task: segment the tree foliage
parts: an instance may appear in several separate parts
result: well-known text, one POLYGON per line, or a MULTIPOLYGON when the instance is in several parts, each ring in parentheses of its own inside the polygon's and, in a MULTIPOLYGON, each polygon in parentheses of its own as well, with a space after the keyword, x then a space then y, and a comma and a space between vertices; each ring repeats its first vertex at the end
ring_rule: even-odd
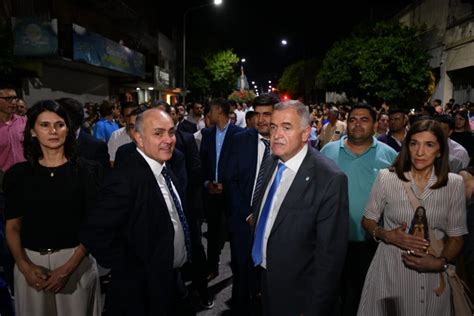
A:
POLYGON ((237 76, 237 71, 236 66, 239 60, 238 56, 230 49, 225 50, 221 50, 203 57, 201 67, 190 67, 190 71, 188 73, 188 85, 195 97, 197 93, 202 95, 201 96, 209 95, 211 93, 215 96, 226 96, 233 90, 237 76))
POLYGON ((378 100, 390 100, 407 107, 416 104, 420 104, 428 97, 429 89, 433 79, 428 62, 430 58, 417 35, 418 29, 403 26, 397 22, 379 22, 370 28, 361 26, 349 38, 336 42, 326 55, 318 79, 325 84, 327 90, 339 92, 344 92, 349 96, 371 101, 378 100))
POLYGON ((199 95, 208 95, 210 91, 210 85, 211 81, 206 73, 203 69, 196 66, 192 66, 194 67, 190 67, 187 78, 188 78, 188 84, 192 92, 199 95))
POLYGON ((296 99, 303 96, 306 102, 312 101, 318 89, 315 79, 320 67, 320 61, 313 59, 311 60, 301 60, 285 68, 281 77, 278 82, 278 91, 285 93, 289 93, 293 99, 296 99))

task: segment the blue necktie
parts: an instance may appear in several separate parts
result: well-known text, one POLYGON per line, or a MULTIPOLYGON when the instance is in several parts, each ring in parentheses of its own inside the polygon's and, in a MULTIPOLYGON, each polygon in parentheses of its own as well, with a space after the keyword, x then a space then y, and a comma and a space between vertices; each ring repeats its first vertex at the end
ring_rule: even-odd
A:
POLYGON ((252 257, 255 267, 261 264, 263 260, 263 242, 265 229, 266 225, 273 199, 281 180, 282 174, 286 167, 281 161, 278 165, 278 169, 275 177, 270 189, 259 217, 252 249, 252 257))
POLYGON ((172 184, 172 180, 170 175, 166 167, 167 166, 163 166, 162 173, 166 183, 171 195, 172 199, 177 211, 179 219, 181 223, 183 229, 185 240, 185 246, 187 254, 188 261, 191 262, 191 250, 190 231, 189 227, 187 223, 185 215, 180 202, 173 189, 172 184))

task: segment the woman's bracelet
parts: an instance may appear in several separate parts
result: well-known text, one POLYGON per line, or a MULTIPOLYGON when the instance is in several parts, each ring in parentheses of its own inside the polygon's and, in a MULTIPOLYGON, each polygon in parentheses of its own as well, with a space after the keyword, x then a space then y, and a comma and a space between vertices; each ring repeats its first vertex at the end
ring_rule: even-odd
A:
POLYGON ((377 229, 381 228, 379 229, 383 228, 377 225, 374 229, 373 228, 372 234, 374 241, 377 241, 375 242, 379 243, 383 240, 378 238, 377 238, 375 234, 376 234, 377 229))

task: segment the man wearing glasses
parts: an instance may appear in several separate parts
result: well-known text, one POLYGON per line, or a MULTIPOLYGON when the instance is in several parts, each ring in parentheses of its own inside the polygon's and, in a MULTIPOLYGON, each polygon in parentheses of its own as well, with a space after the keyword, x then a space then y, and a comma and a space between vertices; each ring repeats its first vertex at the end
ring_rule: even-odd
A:
POLYGON ((16 92, 14 87, 0 83, 0 267, 3 268, 5 273, 0 273, 0 314, 11 314, 13 309, 11 299, 5 284, 4 277, 8 284, 12 284, 13 273, 13 266, 11 257, 7 253, 4 247, 4 241, 3 213, 5 206, 5 198, 2 189, 1 191, 3 175, 13 164, 24 161, 23 148, 22 146, 24 131, 26 123, 26 116, 15 115, 17 108, 15 102, 17 98, 16 92))
POLYGON ((17 98, 16 92, 13 86, 0 84, 0 171, 3 173, 13 165, 24 160, 22 143, 23 141, 23 135, 26 122, 26 117, 16 115, 16 105, 14 102, 17 98))
POLYGON ((197 129, 198 131, 205 127, 204 117, 203 112, 204 109, 202 104, 197 102, 196 101, 193 105, 192 110, 189 114, 186 119, 192 123, 196 124, 197 129))

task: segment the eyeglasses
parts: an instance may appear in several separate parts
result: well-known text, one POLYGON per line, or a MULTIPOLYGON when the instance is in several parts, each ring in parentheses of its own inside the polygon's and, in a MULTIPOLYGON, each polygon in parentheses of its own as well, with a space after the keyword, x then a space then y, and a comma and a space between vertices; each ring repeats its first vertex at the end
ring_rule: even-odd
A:
POLYGON ((5 97, 0 97, 0 99, 2 99, 9 103, 11 103, 13 101, 18 99, 18 97, 16 96, 9 96, 5 97))

